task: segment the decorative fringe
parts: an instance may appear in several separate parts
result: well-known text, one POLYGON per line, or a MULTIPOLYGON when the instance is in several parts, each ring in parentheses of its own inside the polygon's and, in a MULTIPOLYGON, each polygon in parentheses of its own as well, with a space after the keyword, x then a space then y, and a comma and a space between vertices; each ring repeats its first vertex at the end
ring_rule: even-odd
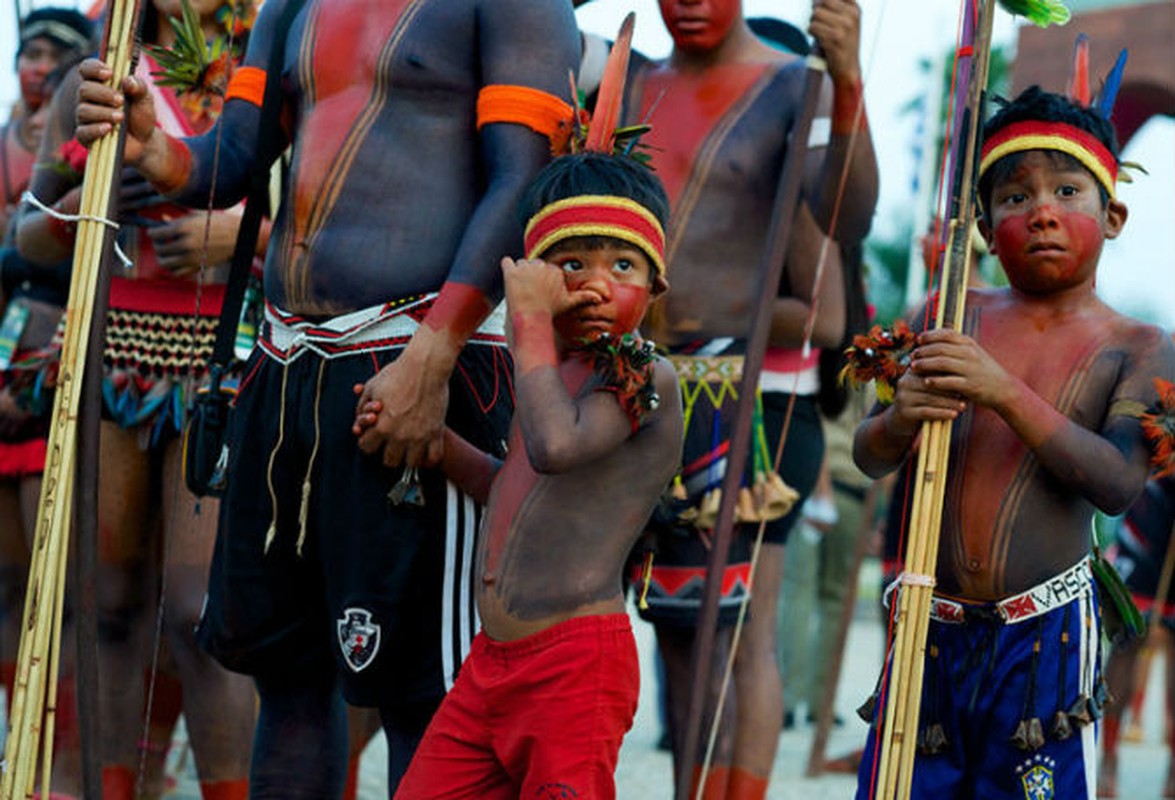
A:
POLYGON ((638 601, 638 608, 643 611, 648 609, 647 597, 650 586, 654 554, 652 549, 645 554, 641 577, 642 587, 638 601))

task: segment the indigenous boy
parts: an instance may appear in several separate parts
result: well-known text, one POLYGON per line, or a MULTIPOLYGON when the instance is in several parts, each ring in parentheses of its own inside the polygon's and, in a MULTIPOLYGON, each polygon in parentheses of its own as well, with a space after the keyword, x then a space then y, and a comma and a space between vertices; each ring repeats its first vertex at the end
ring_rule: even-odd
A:
MULTIPOLYGON (((503 464, 447 432, 444 466, 448 476, 476 497, 490 493, 477 562, 477 606, 483 626, 457 679, 427 731, 396 798, 486 798, 615 797, 613 777, 622 737, 631 725, 637 704, 639 671, 629 619, 625 613, 621 575, 628 555, 681 457, 682 417, 674 370, 634 335, 652 296, 665 290, 663 226, 669 209, 662 187, 649 170, 628 158, 588 153, 556 159, 535 181, 522 203, 527 224, 526 260, 502 259, 515 363, 516 414, 503 464)), ((374 419, 360 414, 357 431, 374 419)))
MULTIPOLYGON (((1094 720, 1100 712, 1097 614, 1089 564, 1091 520, 1095 507, 1113 515, 1124 511, 1142 489, 1148 472, 1148 449, 1139 416, 1158 400, 1153 378, 1175 375, 1175 348, 1161 331, 1117 313, 1095 296, 1095 274, 1103 242, 1119 235, 1128 213, 1114 193, 1118 163, 1113 128, 1096 113, 1033 86, 998 112, 986 126, 979 172, 984 234, 1008 276, 1008 288, 969 290, 964 332, 943 329, 921 332, 891 407, 879 408, 857 429, 854 454, 860 468, 875 478, 893 470, 909 456, 925 420, 955 420, 947 493, 930 626, 913 797, 1092 797, 1095 790, 1094 720)), ((871 797, 879 746, 877 734, 870 736, 861 769, 857 797, 871 797)))

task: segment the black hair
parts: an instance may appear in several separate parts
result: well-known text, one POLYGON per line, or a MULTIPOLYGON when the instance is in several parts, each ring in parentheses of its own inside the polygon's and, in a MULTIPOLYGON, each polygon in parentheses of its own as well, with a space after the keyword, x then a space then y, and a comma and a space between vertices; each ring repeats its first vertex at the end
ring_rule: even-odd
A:
POLYGON ((47 7, 32 11, 21 20, 21 38, 17 53, 18 58, 28 42, 37 38, 46 38, 65 51, 87 51, 93 47, 94 26, 91 20, 83 14, 73 9, 58 7, 47 7))
POLYGON ((755 17, 746 19, 747 25, 755 35, 794 54, 802 56, 808 55, 811 49, 811 45, 805 33, 798 27, 786 21, 772 17, 755 17))
POLYGON ((525 191, 519 205, 519 218, 523 226, 541 209, 552 203, 569 198, 586 195, 608 195, 626 198, 637 203, 646 209, 656 218, 663 228, 667 227, 669 215, 669 201, 661 182, 649 168, 632 158, 593 152, 585 152, 556 158, 540 171, 525 191))
MULTIPOLYGON (((1062 95, 1046 91, 1035 85, 1024 90, 1014 100, 996 99, 1002 106, 984 125, 983 136, 985 141, 1009 125, 1020 122, 1035 121, 1065 123, 1088 133, 1104 145, 1117 162, 1119 155, 1119 147, 1113 125, 1093 109, 1084 107, 1062 95)), ((1014 171, 1025 154, 1021 152, 1010 154, 1000 159, 983 175, 978 185, 979 198, 984 209, 990 209, 991 196, 994 185, 1003 180, 1014 171)), ((1060 163, 1086 169, 1078 160, 1062 151, 1049 152, 1060 163)), ((1109 193, 1098 181, 1103 208, 1109 199, 1109 193)))

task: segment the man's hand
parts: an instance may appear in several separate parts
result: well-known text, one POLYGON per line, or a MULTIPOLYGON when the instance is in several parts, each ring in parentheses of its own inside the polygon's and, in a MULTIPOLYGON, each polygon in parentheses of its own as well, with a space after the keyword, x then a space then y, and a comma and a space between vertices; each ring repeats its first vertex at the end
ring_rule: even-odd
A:
POLYGON ((595 291, 587 290, 568 291, 562 269, 540 259, 514 260, 505 256, 501 262, 507 304, 510 314, 541 312, 549 312, 552 318, 576 307, 602 301, 601 297, 595 291))
POLYGON ((114 74, 106 64, 96 59, 86 59, 78 68, 83 80, 79 87, 76 115, 76 136, 79 142, 87 148, 100 138, 111 132, 117 124, 126 121, 127 129, 124 157, 126 164, 134 165, 142 160, 147 143, 154 137, 157 129, 155 109, 146 85, 133 75, 124 79, 119 92, 106 85, 114 74))
POLYGON ((231 258, 240 225, 242 213, 239 209, 212 212, 210 219, 206 213, 191 213, 146 230, 154 246, 159 265, 178 276, 188 276, 196 273, 200 268, 202 256, 207 266, 222 264, 231 258), (208 236, 205 242, 205 228, 207 222, 208 236))
POLYGON ((819 43, 828 66, 830 77, 835 84, 860 81, 861 71, 859 59, 860 9, 856 0, 816 0, 808 31, 819 43))
POLYGON ((381 453, 385 466, 435 466, 443 458, 443 431, 449 396, 448 381, 457 356, 447 333, 422 325, 399 357, 364 384, 355 387, 358 398, 352 432, 358 436, 359 449, 368 454, 381 453))

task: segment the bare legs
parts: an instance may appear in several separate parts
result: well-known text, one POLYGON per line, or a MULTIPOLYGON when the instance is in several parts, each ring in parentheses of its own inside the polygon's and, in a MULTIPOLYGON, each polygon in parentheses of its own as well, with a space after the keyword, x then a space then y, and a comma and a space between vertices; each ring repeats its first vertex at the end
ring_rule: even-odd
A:
POLYGON ((184 713, 200 780, 204 782, 244 781, 247 775, 255 704, 251 681, 222 669, 195 644, 194 634, 205 592, 216 527, 216 503, 205 498, 196 514, 196 501, 181 484, 179 441, 172 441, 163 452, 161 465, 139 447, 138 436, 104 421, 101 434, 99 518, 100 536, 99 598, 101 691, 100 710, 104 727, 104 763, 137 773, 143 709, 142 683, 125 677, 140 674, 152 661, 158 580, 164 581, 162 633, 184 690, 184 713), (164 532, 161 541, 151 536, 156 531, 164 532), (161 558, 165 572, 159 577, 161 558))

